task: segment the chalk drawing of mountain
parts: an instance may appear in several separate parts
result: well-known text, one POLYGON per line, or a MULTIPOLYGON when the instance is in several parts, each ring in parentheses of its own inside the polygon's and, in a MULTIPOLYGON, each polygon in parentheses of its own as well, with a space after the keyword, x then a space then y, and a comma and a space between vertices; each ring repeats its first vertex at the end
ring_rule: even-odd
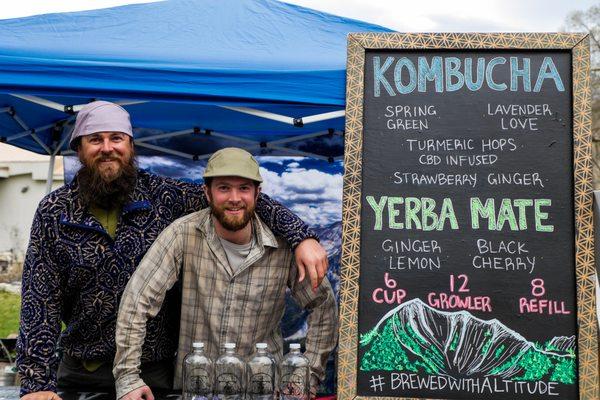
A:
POLYGON ((544 350, 553 351, 567 353, 572 352, 574 353, 576 346, 576 340, 575 336, 570 336, 568 337, 564 336, 560 336, 554 338, 547 343, 544 350))
POLYGON ((572 384, 576 383, 575 337, 555 337, 542 346, 529 341, 497 320, 483 320, 475 317, 467 311, 447 312, 434 309, 419 299, 413 299, 400 305, 383 316, 373 329, 360 336, 360 347, 366 349, 360 360, 360 369, 364 371, 382 370, 466 377, 491 376, 509 380, 530 381, 544 380, 572 384))

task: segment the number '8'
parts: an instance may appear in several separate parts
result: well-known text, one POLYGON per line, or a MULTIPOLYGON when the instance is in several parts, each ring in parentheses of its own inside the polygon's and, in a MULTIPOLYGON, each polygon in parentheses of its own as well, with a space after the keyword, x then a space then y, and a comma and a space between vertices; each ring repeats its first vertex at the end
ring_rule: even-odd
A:
POLYGON ((533 296, 538 297, 545 295, 544 280, 540 278, 536 278, 531 281, 531 284, 532 288, 531 292, 533 296))

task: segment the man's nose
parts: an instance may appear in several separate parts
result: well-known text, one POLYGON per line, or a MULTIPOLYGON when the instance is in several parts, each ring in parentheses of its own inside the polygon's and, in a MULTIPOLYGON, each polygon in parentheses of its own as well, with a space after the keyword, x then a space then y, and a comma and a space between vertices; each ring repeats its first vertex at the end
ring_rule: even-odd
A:
POLYGON ((237 202, 241 201, 241 198, 239 194, 239 191, 235 189, 232 189, 230 192, 230 196, 229 201, 232 202, 237 202))
POLYGON ((112 152, 112 143, 109 141, 111 140, 105 139, 107 140, 103 140, 102 145, 101 151, 104 153, 108 153, 112 152))

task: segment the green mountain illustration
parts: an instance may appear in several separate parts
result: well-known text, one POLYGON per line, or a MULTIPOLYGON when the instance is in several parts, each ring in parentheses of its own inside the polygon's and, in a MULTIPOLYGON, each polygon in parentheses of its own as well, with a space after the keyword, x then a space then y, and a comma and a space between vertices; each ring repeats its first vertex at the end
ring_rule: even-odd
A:
POLYGON ((543 344, 532 343, 518 333, 510 329, 495 319, 487 321, 475 317, 466 311, 451 312, 439 311, 427 305, 419 299, 413 299, 388 312, 370 331, 360 335, 360 345, 365 351, 359 362, 359 368, 363 371, 381 370, 455 376, 460 377, 493 376, 508 380, 525 381, 545 380, 569 384, 576 384, 576 370, 575 337, 556 337, 543 344))

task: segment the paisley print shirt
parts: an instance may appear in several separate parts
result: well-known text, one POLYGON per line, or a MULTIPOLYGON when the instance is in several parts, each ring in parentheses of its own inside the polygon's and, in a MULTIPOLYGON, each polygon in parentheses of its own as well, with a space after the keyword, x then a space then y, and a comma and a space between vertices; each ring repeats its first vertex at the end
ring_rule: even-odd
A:
MULTIPOLYGON (((178 181, 140 171, 137 185, 122 211, 114 241, 79 200, 77 180, 51 193, 42 200, 35 214, 22 277, 22 305, 18 345, 17 364, 21 380, 21 395, 37 391, 56 390, 56 373, 59 359, 57 348, 79 360, 112 362, 115 354, 115 332, 117 312, 123 290, 139 262, 163 229, 175 220, 208 205, 200 185, 178 181), (66 327, 61 333, 61 320, 66 327)), ((154 361, 172 359, 176 351, 179 320, 179 307, 178 288, 174 288, 167 294, 160 313, 147 322, 147 335, 142 351, 142 361, 154 361)), ((261 194, 257 204, 257 213, 275 233, 283 237, 294 247, 304 239, 317 236, 300 219, 278 203, 261 194)))

